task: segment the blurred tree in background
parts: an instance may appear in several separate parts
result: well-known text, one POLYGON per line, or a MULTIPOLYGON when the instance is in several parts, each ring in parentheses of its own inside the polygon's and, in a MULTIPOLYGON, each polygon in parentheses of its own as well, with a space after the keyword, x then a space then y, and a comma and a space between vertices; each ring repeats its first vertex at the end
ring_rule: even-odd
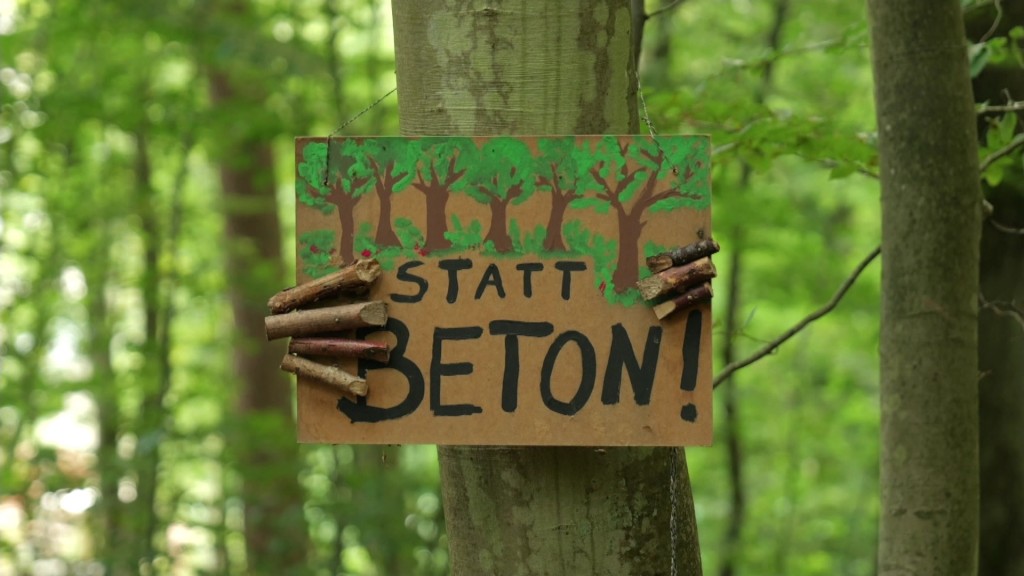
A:
MULTIPOLYGON (((294 261, 294 136, 328 133, 395 86, 390 5, 372 0, 170 0, 166 2, 0 0, 0 574, 446 574, 449 566, 433 447, 295 446, 291 384, 275 370, 281 352, 263 343, 259 323, 266 297, 290 282, 294 261)), ((840 0, 634 0, 634 26, 644 25, 639 64, 645 110, 658 132, 713 134, 715 237, 723 244, 714 334, 722 364, 743 358, 824 303, 879 240, 879 210, 871 74, 864 5, 840 0)), ((878 267, 871 267, 834 311, 719 389, 716 446, 687 451, 706 574, 874 574, 878 510, 878 267)), ((994 307, 980 314, 982 381, 982 564, 998 574, 1024 574, 1016 543, 998 539, 1022 523, 1021 368, 1022 319, 1011 306, 1021 287, 1021 236, 1001 233, 990 223, 983 232, 982 291, 994 307)), ((1020 95, 1024 27, 1017 1, 964 0, 977 101, 991 106, 979 118, 983 158, 1018 142, 1015 102, 1020 95)), ((987 165, 985 183, 999 223, 1020 227, 1021 154, 1013 149, 987 165)), ((343 129, 346 134, 397 134, 396 99, 392 96, 343 129)))

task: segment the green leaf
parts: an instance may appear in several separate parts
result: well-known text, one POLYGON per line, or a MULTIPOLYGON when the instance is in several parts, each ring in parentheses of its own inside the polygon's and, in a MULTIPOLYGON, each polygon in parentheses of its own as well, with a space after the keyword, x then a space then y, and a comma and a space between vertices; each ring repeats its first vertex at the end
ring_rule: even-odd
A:
POLYGON ((977 77, 986 66, 991 56, 991 51, 986 43, 971 44, 968 49, 968 53, 970 64, 970 72, 972 78, 977 77))
POLYGON ((579 198, 569 202, 569 207, 575 209, 593 209, 600 214, 607 214, 611 205, 607 202, 597 198, 579 198))

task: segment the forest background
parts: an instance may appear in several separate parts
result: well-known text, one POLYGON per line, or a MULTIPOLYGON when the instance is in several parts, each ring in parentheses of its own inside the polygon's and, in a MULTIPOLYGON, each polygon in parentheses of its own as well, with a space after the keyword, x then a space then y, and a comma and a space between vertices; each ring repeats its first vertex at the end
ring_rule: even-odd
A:
MULTIPOLYGON (((280 350, 262 342, 263 301, 291 280, 294 267, 294 136, 327 134, 395 87, 390 12, 387 2, 351 0, 165 2, 0 0, 0 445, 0 574, 184 573, 446 574, 448 561, 434 447, 295 446, 290 381, 276 372, 280 350)), ((719 242, 715 339, 718 368, 753 352, 826 302, 880 241, 877 158, 866 18, 862 2, 793 0, 649 1, 639 61, 646 113, 660 133, 710 133, 714 139, 714 233, 719 242)), ((687 451, 706 574, 874 574, 879 502, 878 316, 880 288, 877 262, 868 267, 837 308, 758 363, 735 373, 716 393, 716 445, 687 451)), ((1012 107, 1022 95, 1021 3, 964 2, 978 102, 1012 107)), ((985 178, 1002 223, 1024 216, 1020 154, 1006 154, 987 166, 985 178)), ((1024 321, 999 308, 981 311, 982 340, 994 351, 1022 350, 1024 321)), ((1011 523, 1024 515, 1019 489, 999 487, 999 479, 1024 466, 1024 458, 986 458, 983 428, 983 523, 986 488, 999 491, 1011 523)), ((1016 114, 992 107, 979 111, 983 158, 1018 142, 1016 114)), ((392 95, 343 128, 341 134, 397 134, 396 98, 392 95)), ((994 302, 1024 297, 1018 277, 1002 274, 986 295, 994 302)), ((988 382, 1021 382, 1019 360, 1000 365, 988 382)), ((1015 389, 987 409, 1024 410, 1015 389)), ((993 253, 1021 253, 1021 239, 1011 237, 993 253)), ((1024 437, 1012 428, 992 431, 994 440, 1024 437)), ((1003 553, 982 543, 982 566, 1003 553)))

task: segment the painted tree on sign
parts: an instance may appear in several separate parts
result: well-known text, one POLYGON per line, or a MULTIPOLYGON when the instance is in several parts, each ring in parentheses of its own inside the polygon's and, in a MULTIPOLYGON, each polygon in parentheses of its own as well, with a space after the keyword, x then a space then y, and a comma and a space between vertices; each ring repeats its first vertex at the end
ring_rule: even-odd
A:
POLYGON ((326 214, 337 211, 341 228, 339 250, 340 257, 346 262, 354 261, 354 226, 353 211, 360 199, 374 187, 374 175, 365 159, 363 146, 352 139, 329 142, 332 148, 329 156, 327 143, 311 142, 303 149, 303 160, 297 168, 301 179, 297 186, 297 196, 299 201, 326 214))
POLYGON ((582 197, 578 184, 580 177, 577 160, 578 150, 574 137, 544 139, 538 140, 539 156, 535 162, 536 184, 538 189, 550 193, 552 206, 547 225, 543 249, 548 252, 564 252, 566 248, 562 232, 565 213, 571 202, 582 197))
POLYGON ((368 139, 362 142, 363 155, 374 178, 374 189, 379 201, 380 207, 375 242, 378 247, 401 246, 400 240, 394 230, 391 217, 392 196, 406 188, 414 178, 415 160, 409 154, 409 141, 402 139, 388 138, 386 139, 368 139))
POLYGON ((426 236, 423 250, 430 251, 450 248, 451 244, 446 235, 448 230, 447 203, 451 193, 464 187, 466 183, 466 175, 477 155, 476 144, 470 138, 424 138, 410 143, 408 153, 411 158, 415 158, 414 173, 415 178, 411 182, 412 187, 424 195, 426 203, 426 236))
POLYGON ((611 207, 617 215, 619 238, 617 264, 612 279, 616 292, 622 293, 634 286, 639 276, 639 240, 645 223, 644 214, 682 208, 703 209, 710 205, 709 183, 710 169, 708 139, 687 137, 662 137, 621 142, 617 137, 607 136, 596 143, 591 150, 582 150, 578 157, 581 176, 581 188, 587 190, 587 196, 571 201, 570 206, 576 208, 592 208, 603 214, 611 207))
POLYGON ((492 242, 495 251, 500 253, 511 252, 513 248, 513 242, 508 232, 507 219, 508 205, 521 203, 532 195, 535 184, 535 177, 532 171, 533 157, 527 145, 519 139, 507 137, 499 137, 486 142, 481 151, 480 160, 476 165, 470 178, 471 182, 464 191, 475 200, 489 206, 491 213, 491 221, 488 233, 484 240, 492 242))

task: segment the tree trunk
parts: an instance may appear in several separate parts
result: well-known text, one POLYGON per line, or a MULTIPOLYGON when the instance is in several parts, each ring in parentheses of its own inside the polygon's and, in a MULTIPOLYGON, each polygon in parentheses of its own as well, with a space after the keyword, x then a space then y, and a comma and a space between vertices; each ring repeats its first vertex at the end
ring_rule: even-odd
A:
POLYGON ((980 195, 975 121, 959 0, 869 0, 882 184, 882 241, 881 402, 882 423, 879 575, 912 574, 975 575, 978 549, 978 410, 977 305, 980 226, 980 195))
POLYGON ((552 206, 545 234, 545 240, 543 246, 544 251, 549 252, 564 252, 566 249, 562 234, 562 229, 564 222, 564 216, 569 203, 574 196, 572 192, 563 193, 556 189, 551 190, 552 206))
POLYGON ((389 177, 384 182, 378 181, 376 187, 376 191, 379 201, 380 209, 375 241, 378 248, 381 248, 402 245, 393 228, 391 217, 392 197, 393 193, 390 186, 394 185, 389 177))
POLYGON ((341 193, 333 193, 331 200, 338 215, 340 228, 339 247, 339 256, 344 264, 350 264, 356 260, 354 244, 354 232, 355 224, 353 211, 359 199, 350 197, 341 193))
MULTIPOLYGON (((1024 533, 1024 326, 987 309, 979 312, 979 370, 983 376, 979 385, 980 447, 980 540, 979 573, 1006 576, 1024 576, 1024 547, 1020 546, 1019 535, 1024 533)), ((980 275, 980 290, 988 301, 1016 302, 1019 309, 1024 299, 1024 236, 1005 234, 985 224, 982 229, 980 275)), ((1004 102, 1007 94, 1016 102, 1024 97, 1024 72, 1014 63, 995 65, 990 63, 974 80, 974 101, 996 104, 1004 102)), ((998 222, 1015 227, 1024 227, 1024 174, 1017 169, 1006 172, 1001 183, 986 193, 996 208, 994 217, 998 222)), ((996 6, 988 10, 973 10, 966 22, 969 39, 976 42, 987 33, 996 17, 996 6)), ((1024 0, 1002 0, 1003 16, 995 36, 1006 35, 1012 27, 1024 24, 1024 0)), ((1024 117, 1018 113, 1018 133, 1024 117)))
POLYGON ((507 202, 497 198, 492 198, 489 204, 491 215, 491 220, 489 230, 484 240, 493 242, 495 251, 499 253, 505 253, 513 251, 513 243, 507 229, 507 202))
MULTIPOLYGON (((682 450, 670 449, 547 447, 530 448, 439 447, 453 576, 488 574, 517 575, 652 575, 701 574, 700 559, 689 479, 682 450)), ((569 134, 634 133, 638 130, 628 0, 596 0, 576 9, 561 0, 503 0, 475 10, 459 0, 395 0, 393 4, 401 129, 407 135, 450 134, 483 135, 512 134, 569 134)))
POLYGON ((215 71, 210 74, 212 104, 217 109, 232 109, 230 115, 240 122, 223 132, 230 135, 222 144, 223 157, 218 158, 226 225, 228 287, 234 318, 234 373, 241 384, 239 429, 231 440, 240 454, 240 471, 245 509, 245 530, 248 573, 290 574, 304 564, 307 540, 303 509, 303 494, 298 482, 298 454, 291 439, 293 430, 291 388, 277 367, 285 352, 284 342, 268 343, 262 341, 266 297, 285 284, 276 203, 272 156, 269 137, 251 132, 252 116, 263 112, 249 89, 239 86, 226 73, 215 71))
POLYGON ((99 425, 99 444, 97 450, 97 469, 100 473, 98 514, 101 518, 102 533, 97 535, 98 556, 104 564, 107 572, 114 575, 129 574, 131 564, 124 549, 119 546, 119 539, 124 536, 122 512, 123 506, 118 497, 118 486, 124 470, 123 462, 118 454, 117 447, 122 416, 118 403, 118 390, 110 384, 115 381, 110 350, 111 331, 106 291, 110 267, 110 234, 108 228, 100 227, 94 255, 83 268, 88 289, 86 302, 88 333, 87 348, 92 371, 91 384, 97 407, 97 418, 99 425))
POLYGON ((617 264, 612 279, 615 291, 620 294, 631 288, 635 288, 639 277, 639 265, 638 246, 643 224, 640 218, 644 210, 640 207, 634 207, 634 214, 630 214, 623 208, 616 207, 618 218, 618 228, 619 232, 617 264))
POLYGON ((447 232, 447 204, 449 197, 449 192, 440 185, 426 185, 422 191, 425 197, 426 209, 426 235, 424 247, 426 251, 444 250, 451 247, 451 242, 444 236, 447 232))
MULTIPOLYGON (((1024 576, 1024 551, 1019 536, 1024 533, 1024 400, 1024 325, 1007 316, 1000 316, 987 309, 979 313, 979 368, 983 376, 979 384, 981 489, 981 505, 980 574, 997 574, 1001 576, 1024 576)), ((981 248, 981 291, 988 302, 1016 302, 1019 310, 1024 297, 1024 236, 1006 234, 986 225, 983 229, 981 248)), ((1024 228, 1024 187, 1018 178, 1016 183, 1005 182, 989 196, 996 207, 995 217, 1001 223, 1024 228)))

